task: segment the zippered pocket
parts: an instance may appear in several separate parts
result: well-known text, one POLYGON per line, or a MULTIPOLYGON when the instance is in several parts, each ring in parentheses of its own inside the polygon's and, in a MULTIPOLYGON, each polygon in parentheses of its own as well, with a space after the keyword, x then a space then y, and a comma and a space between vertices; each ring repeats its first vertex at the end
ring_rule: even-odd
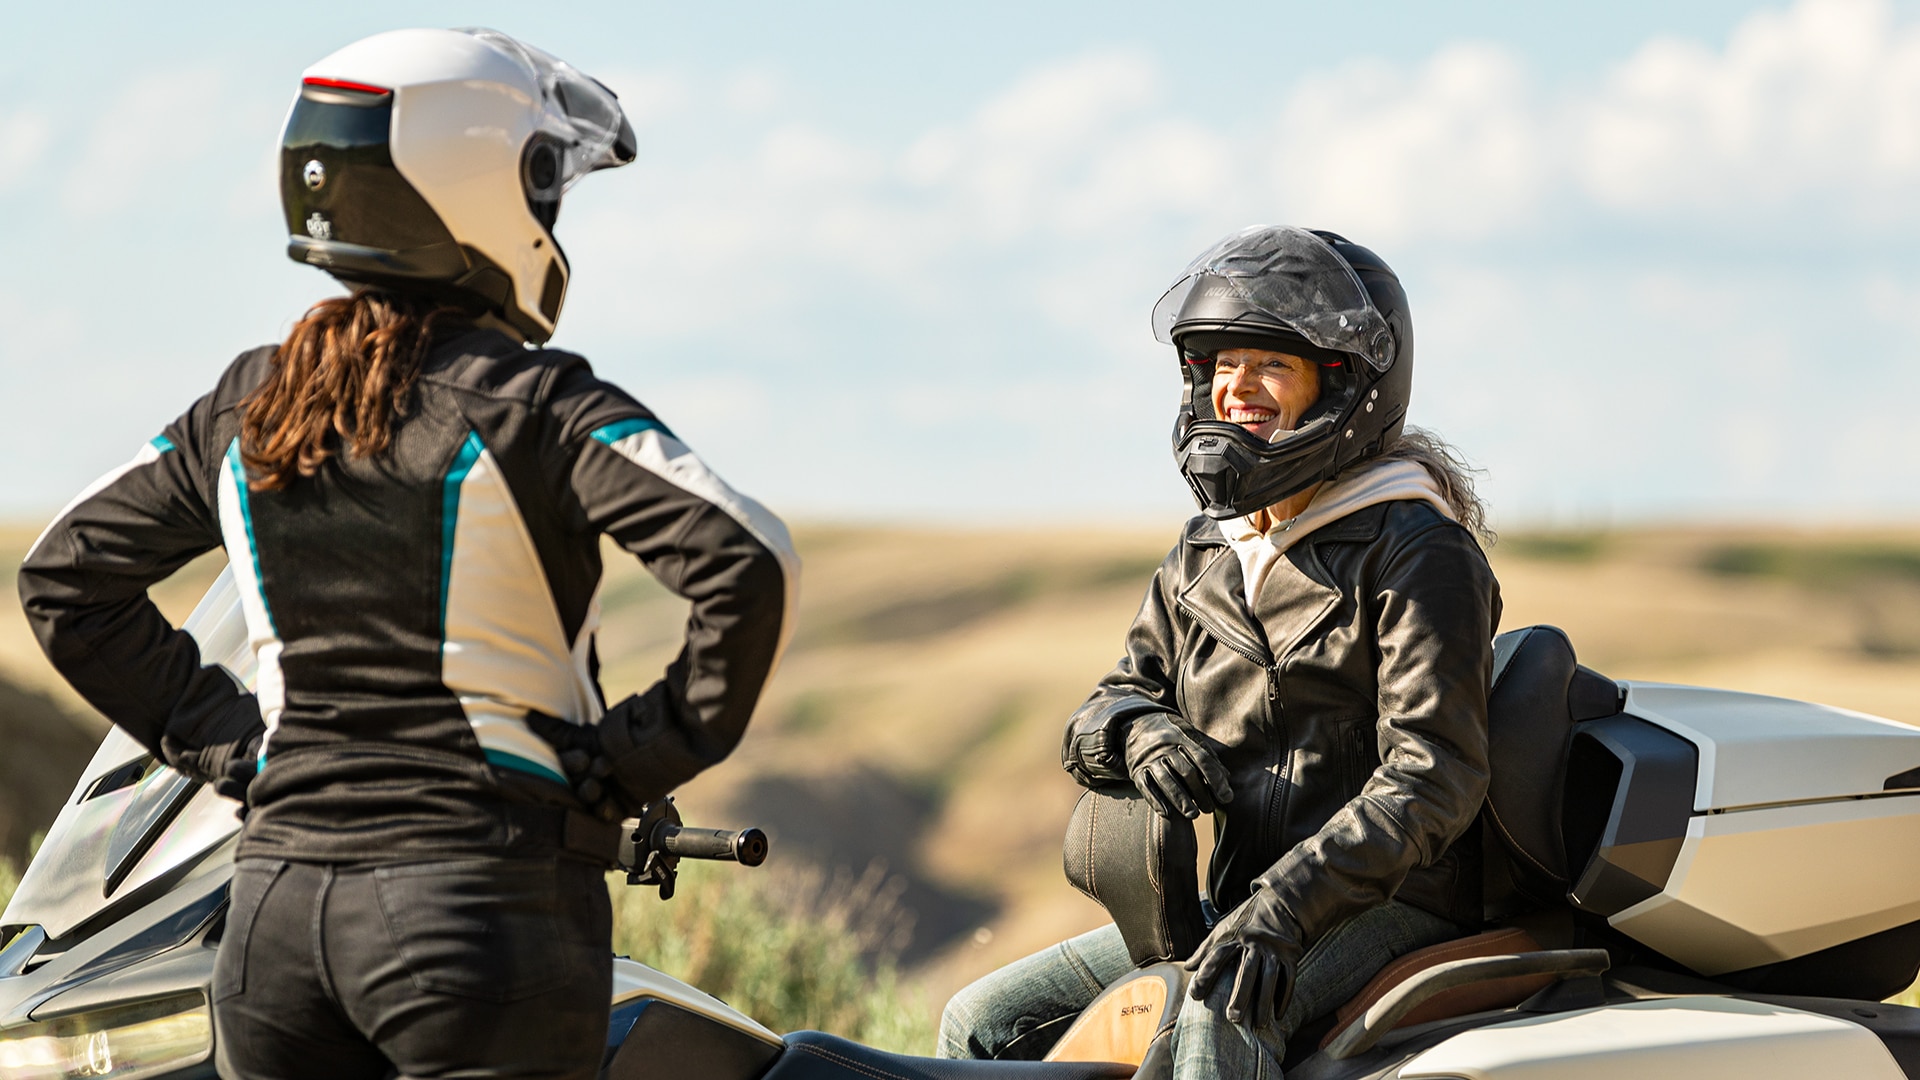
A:
POLYGON ((1351 795, 1357 795, 1380 764, 1373 726, 1366 718, 1359 718, 1347 722, 1344 736, 1348 786, 1351 795))

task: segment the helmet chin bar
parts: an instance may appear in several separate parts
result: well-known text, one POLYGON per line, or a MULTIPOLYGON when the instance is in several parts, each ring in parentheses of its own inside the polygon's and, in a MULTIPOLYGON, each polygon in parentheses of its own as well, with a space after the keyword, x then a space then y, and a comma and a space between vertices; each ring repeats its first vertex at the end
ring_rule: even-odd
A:
POLYGON ((1335 425, 1326 417, 1292 433, 1280 443, 1263 443, 1237 425, 1213 419, 1198 419, 1183 411, 1175 430, 1175 458, 1204 514, 1217 520, 1245 516, 1291 497, 1326 478, 1326 472, 1315 464, 1324 459, 1323 448, 1335 436, 1335 425))

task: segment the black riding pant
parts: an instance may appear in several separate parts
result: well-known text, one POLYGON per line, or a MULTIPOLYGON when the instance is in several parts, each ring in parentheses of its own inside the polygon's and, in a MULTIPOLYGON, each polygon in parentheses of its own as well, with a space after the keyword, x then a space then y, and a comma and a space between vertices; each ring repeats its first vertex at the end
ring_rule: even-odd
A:
POLYGON ((405 1078, 592 1080, 604 1055, 611 993, 610 904, 600 868, 568 858, 485 857, 377 866, 246 859, 237 863, 227 926, 218 955, 213 989, 218 1070, 228 1080, 381 1080, 396 1073, 405 1078))

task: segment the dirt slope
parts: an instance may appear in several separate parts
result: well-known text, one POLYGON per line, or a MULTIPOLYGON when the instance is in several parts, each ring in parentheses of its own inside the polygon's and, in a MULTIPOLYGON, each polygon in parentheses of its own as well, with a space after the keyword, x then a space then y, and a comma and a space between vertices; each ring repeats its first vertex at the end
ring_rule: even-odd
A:
MULTIPOLYGON (((994 966, 1102 921, 1101 912, 1064 885, 1059 868, 1059 834, 1077 792, 1057 768, 1059 725, 1119 655, 1121 638, 1174 529, 1107 534, 814 529, 798 533, 806 564, 800 633, 748 738, 733 763, 690 786, 681 799, 691 817, 767 826, 782 853, 856 866, 880 856, 909 881, 906 901, 920 912, 913 958, 934 1000, 994 966)), ((1693 528, 1586 536, 1514 536, 1492 550, 1504 592, 1506 629, 1545 621, 1568 629, 1585 662, 1614 677, 1703 683, 1806 698, 1920 722, 1920 532, 1782 534, 1693 528)), ((637 686, 668 659, 678 608, 622 561, 611 559, 606 636, 609 690, 637 686)))

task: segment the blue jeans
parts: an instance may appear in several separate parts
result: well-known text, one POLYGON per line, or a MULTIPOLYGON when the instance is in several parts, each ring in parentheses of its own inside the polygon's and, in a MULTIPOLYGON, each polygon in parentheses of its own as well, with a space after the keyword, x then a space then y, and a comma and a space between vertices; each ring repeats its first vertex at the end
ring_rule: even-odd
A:
MULTIPOLYGON (((1296 971, 1292 999, 1275 1025, 1255 1029, 1228 1021, 1223 1014, 1232 979, 1223 979, 1205 1001, 1182 1000, 1172 1040, 1176 1080, 1280 1080, 1286 1039, 1306 1021, 1331 1012, 1355 994, 1388 962, 1408 952, 1459 936, 1463 932, 1449 921, 1392 900, 1342 923, 1308 950, 1296 971)), ((1110 924, 1009 964, 962 989, 949 1001, 942 1016, 938 1055, 949 1058, 998 1058, 1020 1041, 1020 1056, 1038 1056, 1036 1042, 1051 1044, 1100 992, 1134 968, 1117 928, 1110 924)))

